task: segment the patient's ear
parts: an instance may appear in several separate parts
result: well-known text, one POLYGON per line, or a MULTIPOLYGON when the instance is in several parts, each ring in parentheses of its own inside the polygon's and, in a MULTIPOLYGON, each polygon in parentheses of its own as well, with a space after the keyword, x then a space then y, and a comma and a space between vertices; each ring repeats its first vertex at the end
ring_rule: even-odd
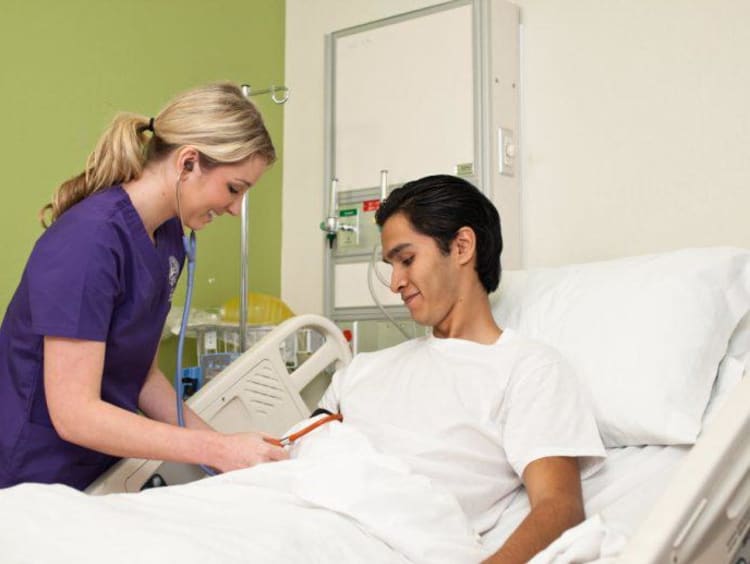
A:
POLYGON ((476 237, 475 233, 471 227, 465 226, 459 229, 452 243, 452 247, 460 264, 467 264, 473 260, 476 250, 476 237))

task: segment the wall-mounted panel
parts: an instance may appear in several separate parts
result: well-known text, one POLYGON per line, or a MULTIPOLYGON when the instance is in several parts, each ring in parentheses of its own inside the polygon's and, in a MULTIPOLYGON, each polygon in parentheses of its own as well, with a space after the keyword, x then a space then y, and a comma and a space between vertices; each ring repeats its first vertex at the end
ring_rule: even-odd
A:
POLYGON ((389 170, 389 184, 398 184, 427 174, 442 173, 455 174, 457 165, 474 162, 474 84, 471 3, 437 11, 431 10, 418 17, 395 18, 353 30, 340 32, 335 39, 334 86, 334 174, 339 180, 339 189, 343 191, 378 185, 380 169, 389 170))
POLYGON ((516 164, 520 54, 518 8, 504 0, 458 0, 331 33, 327 40, 326 152, 326 182, 337 187, 338 196, 326 195, 329 205, 327 227, 337 230, 325 258, 325 312, 335 320, 382 319, 387 315, 377 302, 398 318, 408 320, 408 312, 380 281, 373 280, 375 300, 368 287, 367 266, 380 239, 372 218, 382 195, 407 181, 434 174, 462 175, 486 194, 500 210, 506 251, 503 258, 503 268, 517 267, 520 254, 520 212, 519 179, 516 164), (381 170, 388 170, 386 183, 381 176, 381 170))

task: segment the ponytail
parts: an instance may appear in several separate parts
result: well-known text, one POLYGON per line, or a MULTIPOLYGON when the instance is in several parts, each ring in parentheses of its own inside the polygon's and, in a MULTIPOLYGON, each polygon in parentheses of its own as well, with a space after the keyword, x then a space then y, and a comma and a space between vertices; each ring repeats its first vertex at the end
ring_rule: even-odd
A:
POLYGON ((57 219, 67 210, 75 204, 99 190, 113 185, 127 182, 139 177, 143 170, 146 159, 145 149, 148 139, 145 133, 149 127, 149 119, 140 115, 128 113, 121 113, 116 116, 110 125, 100 138, 94 150, 88 157, 84 171, 64 182, 57 188, 52 201, 40 210, 39 219, 45 228, 57 219))
POLYGON ((263 158, 269 166, 276 160, 275 149, 261 115, 253 103, 248 100, 237 85, 230 83, 216 83, 191 90, 178 95, 154 118, 150 119, 137 114, 123 113, 117 116, 99 140, 95 149, 88 158, 83 172, 65 182, 56 190, 52 202, 40 210, 40 221, 47 228, 46 217, 52 223, 71 207, 100 189, 134 180, 140 177, 147 163, 160 161, 181 146, 190 145, 198 150, 202 163, 208 167, 240 162, 252 156, 263 158))

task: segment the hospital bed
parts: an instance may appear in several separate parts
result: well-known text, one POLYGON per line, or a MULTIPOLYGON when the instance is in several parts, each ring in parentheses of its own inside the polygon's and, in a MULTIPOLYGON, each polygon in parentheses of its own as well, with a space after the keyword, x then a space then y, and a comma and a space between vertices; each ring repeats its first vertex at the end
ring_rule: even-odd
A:
MULTIPOLYGON (((501 289, 492 298, 493 312, 500 324, 553 344, 562 352, 589 393, 609 456, 602 470, 582 482, 588 520, 565 533, 532 562, 705 563, 750 561, 750 378, 743 378, 750 360, 750 251, 715 247, 565 267, 504 273, 501 289)), ((299 561, 447 562, 478 561, 477 551, 461 538, 461 527, 429 493, 422 498, 424 484, 410 484, 389 507, 392 482, 380 489, 358 480, 369 471, 342 458, 324 469, 312 465, 289 477, 269 465, 201 481, 202 471, 186 465, 131 459, 123 460, 88 488, 88 493, 136 492, 152 484, 154 475, 176 488, 152 488, 136 495, 88 496, 62 486, 21 486, 0 492, 0 546, 20 561, 35 561, 40 554, 89 561, 75 545, 78 528, 88 529, 79 537, 97 548, 89 560, 129 561, 142 549, 153 562, 160 555, 173 562, 180 553, 191 561, 299 561), (49 539, 61 539, 43 552, 16 539, 50 526, 49 539), (327 480, 355 501, 326 504, 327 480), (16 510, 43 507, 24 520, 16 510), (388 518, 376 511, 388 505, 388 518), (265 503, 269 488, 276 493, 265 503)), ((303 315, 284 322, 189 400, 191 407, 220 431, 262 430, 278 437, 310 412, 299 392, 322 372, 339 368, 351 361, 348 347, 335 325, 320 316, 303 315), (291 374, 278 351, 289 335, 305 327, 322 335, 323 345, 291 374)), ((481 538, 481 556, 499 547, 528 512, 528 499, 520 490, 493 529, 481 538)), ((392 469, 373 459, 380 473, 387 475, 392 469)), ((364 460, 371 455, 363 451, 354 455, 364 460)))

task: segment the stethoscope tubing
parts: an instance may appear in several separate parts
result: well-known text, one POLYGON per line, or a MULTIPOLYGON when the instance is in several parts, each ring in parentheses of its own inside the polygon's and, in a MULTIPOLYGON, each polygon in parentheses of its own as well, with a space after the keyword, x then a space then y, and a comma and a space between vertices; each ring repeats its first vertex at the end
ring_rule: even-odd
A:
MULTIPOLYGON (((185 302, 181 320, 181 324, 178 339, 175 382, 177 392, 176 401, 177 422, 180 427, 185 427, 184 414, 184 385, 182 377, 182 361, 183 357, 185 336, 188 324, 194 285, 197 247, 197 240, 194 230, 188 235, 183 236, 183 244, 186 255, 188 272, 185 302)), ((210 476, 216 475, 215 471, 207 466, 200 464, 201 469, 210 476)))

